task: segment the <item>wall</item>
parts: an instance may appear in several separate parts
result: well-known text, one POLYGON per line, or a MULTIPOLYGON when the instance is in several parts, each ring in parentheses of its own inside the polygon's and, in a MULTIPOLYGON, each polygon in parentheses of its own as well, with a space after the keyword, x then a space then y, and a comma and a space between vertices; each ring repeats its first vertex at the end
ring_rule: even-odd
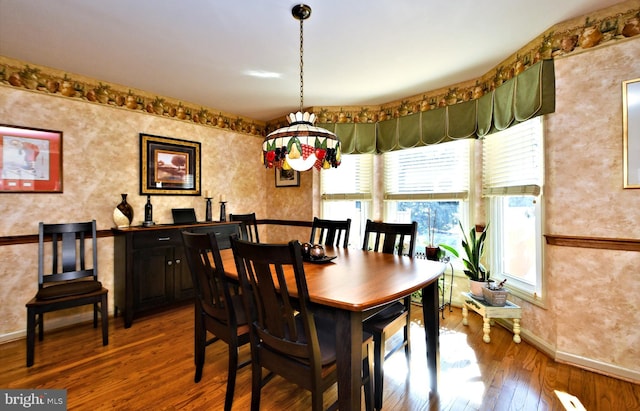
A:
MULTIPOLYGON (((139 132, 201 142, 202 146, 202 190, 210 189, 216 198, 224 192, 228 202, 227 213, 255 212, 260 219, 268 215, 266 198, 277 207, 277 193, 287 190, 274 188, 273 170, 266 170, 260 165, 259 155, 262 138, 163 117, 108 106, 32 92, 0 85, 0 123, 63 131, 63 176, 64 190, 63 194, 0 194, 0 212, 2 216, 0 236, 36 234, 39 221, 55 223, 96 219, 99 231, 113 227, 112 211, 120 200, 120 193, 128 193, 128 200, 134 208, 134 224, 142 221, 146 198, 139 195, 139 132)), ((0 247, 0 301, 0 340, 23 335, 26 324, 26 310, 24 304, 37 292, 37 243, 0 247)), ((175 207, 195 207, 199 220, 204 220, 205 204, 202 197, 186 196, 152 196, 155 222, 171 222, 170 208, 175 207)), ((113 237, 99 239, 99 259, 100 277, 106 287, 113 290, 113 237)), ((80 310, 82 316, 90 319, 89 310, 80 310)), ((110 311, 113 312, 113 293, 110 293, 110 311)), ((214 202, 214 220, 220 214, 214 202)), ((48 330, 56 325, 55 320, 48 323, 48 330)))
MULTIPOLYGON (((556 60, 556 112, 548 116, 546 124, 545 147, 546 158, 545 215, 545 234, 614 238, 640 238, 639 190, 623 189, 622 81, 640 78, 640 40, 632 39, 606 47, 556 60)), ((555 345, 557 359, 573 362, 635 380, 640 382, 640 331, 632 325, 640 321, 640 303, 636 297, 640 292, 640 282, 637 277, 640 256, 637 252, 551 246, 545 248, 545 272, 549 306, 546 310, 527 305, 523 325, 540 338, 555 345)))

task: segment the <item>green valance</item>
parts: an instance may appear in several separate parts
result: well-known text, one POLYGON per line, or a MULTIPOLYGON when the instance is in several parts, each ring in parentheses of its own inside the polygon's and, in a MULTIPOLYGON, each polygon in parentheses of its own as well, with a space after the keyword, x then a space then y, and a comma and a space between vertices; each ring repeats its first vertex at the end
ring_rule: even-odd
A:
POLYGON ((342 152, 346 154, 359 153, 378 153, 440 143, 463 138, 479 138, 493 132, 503 130, 511 126, 534 117, 555 111, 555 77, 553 60, 543 60, 533 65, 519 75, 508 80, 494 90, 477 99, 375 123, 351 123, 323 124, 319 126, 335 132, 342 142, 342 152))
POLYGON ((477 101, 477 136, 482 137, 490 133, 492 127, 493 121, 493 109, 494 93, 488 93, 480 97, 477 101))
POLYGON ((338 136, 341 142, 341 152, 347 154, 355 154, 376 153, 376 123, 325 123, 317 125, 333 132, 338 136))
POLYGON ((447 123, 446 110, 428 110, 430 111, 421 112, 422 124, 421 131, 422 129, 422 142, 426 145, 435 144, 444 142, 447 135, 446 131, 447 123))
POLYGON ((397 146, 398 126, 398 118, 394 119, 377 122, 377 152, 385 152, 400 148, 397 146))
POLYGON ((452 139, 457 139, 475 137, 477 129, 477 100, 472 100, 460 103, 446 107, 447 115, 447 136, 452 139))
POLYGON ((553 60, 545 60, 533 66, 516 77, 514 114, 516 121, 521 122, 542 114, 551 113, 555 111, 555 80, 553 60))
POLYGON ((493 91, 494 97, 493 115, 494 125, 497 130, 503 130, 509 127, 514 122, 514 101, 515 77, 507 81, 493 91))
POLYGON ((377 152, 382 153, 402 149, 440 143, 451 140, 447 134, 447 111, 443 109, 439 109, 415 113, 410 115, 379 122, 377 129, 377 152))

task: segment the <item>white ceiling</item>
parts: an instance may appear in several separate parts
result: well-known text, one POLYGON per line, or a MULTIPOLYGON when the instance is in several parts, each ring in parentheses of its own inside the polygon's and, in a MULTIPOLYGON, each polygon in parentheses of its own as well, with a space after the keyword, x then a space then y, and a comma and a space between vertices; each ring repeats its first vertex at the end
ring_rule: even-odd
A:
MULTIPOLYGON (((272 120, 299 108, 299 22, 291 16, 293 0, 0 0, 0 55, 65 71, 258 120, 272 120), (270 78, 250 76, 250 71, 276 74, 270 78)), ((341 106, 378 105, 479 77, 555 24, 605 8, 621 0, 309 0, 313 15, 304 23, 304 106, 341 106)))

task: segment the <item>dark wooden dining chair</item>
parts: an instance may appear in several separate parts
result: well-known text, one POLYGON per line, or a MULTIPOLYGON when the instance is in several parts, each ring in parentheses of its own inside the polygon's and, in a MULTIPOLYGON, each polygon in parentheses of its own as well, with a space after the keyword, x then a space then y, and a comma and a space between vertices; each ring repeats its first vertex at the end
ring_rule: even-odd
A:
MULTIPOLYGON (((299 386, 311 391, 313 411, 323 410, 323 393, 337 381, 335 322, 329 318, 316 315, 310 302, 299 241, 292 241, 287 244, 257 244, 232 237, 231 242, 246 308, 250 313, 252 365, 252 389, 251 410, 259 411, 261 388, 269 380, 263 377, 262 368, 269 370, 271 375, 278 375, 299 386), (292 268, 295 279, 286 280, 285 272, 292 268)), ((370 334, 363 333, 363 382, 365 389, 365 401, 369 411, 373 406, 373 380, 370 375, 373 364, 373 340, 370 334)))
MULTIPOLYGON (((375 396, 375 407, 378 411, 382 408, 383 396, 384 360, 404 346, 406 359, 410 355, 410 319, 411 297, 407 296, 403 299, 390 304, 375 315, 364 322, 364 330, 372 334, 374 338, 375 364, 374 376, 375 396), (403 338, 387 352, 386 341, 402 329, 403 331, 403 338)), ((365 228, 365 233, 363 243, 363 250, 402 255, 414 256, 417 233, 417 222, 404 224, 398 223, 386 223, 367 220, 365 228)))
POLYGON ((336 246, 346 248, 348 247, 351 219, 341 220, 334 220, 320 219, 314 216, 309 242, 312 244, 323 244, 329 246, 336 246))
POLYGON ((34 364, 35 338, 35 329, 37 324, 39 331, 39 340, 43 341, 44 327, 44 313, 85 305, 93 304, 93 326, 97 328, 98 311, 101 317, 103 345, 108 345, 108 304, 107 299, 108 291, 98 279, 98 270, 96 221, 86 222, 51 224, 39 223, 38 272, 38 292, 26 305, 27 311, 27 368, 34 364), (44 269, 51 262, 51 271, 44 269), (45 243, 50 241, 52 247, 46 247, 45 243))
POLYGON ((255 213, 251 213, 247 214, 229 214, 230 221, 240 221, 240 232, 242 240, 254 242, 259 244, 258 225, 257 227, 256 217, 255 213))
POLYGON ((238 364, 238 355, 239 347, 249 343, 249 328, 241 295, 231 293, 232 288, 225 274, 215 233, 191 233, 183 230, 182 235, 187 260, 192 276, 192 280, 195 292, 194 356, 196 369, 194 380, 197 384, 201 380, 205 358, 205 347, 221 339, 227 344, 229 353, 228 364, 227 386, 224 407, 225 411, 231 410, 233 401, 237 369, 248 365, 250 361, 238 364), (209 339, 207 333, 214 335, 209 339))

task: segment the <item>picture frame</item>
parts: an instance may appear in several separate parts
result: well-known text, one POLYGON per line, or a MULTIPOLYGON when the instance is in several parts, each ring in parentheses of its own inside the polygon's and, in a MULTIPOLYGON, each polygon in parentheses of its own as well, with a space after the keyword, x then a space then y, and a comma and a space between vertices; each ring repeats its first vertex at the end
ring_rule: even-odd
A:
POLYGON ((148 134, 140 132, 140 195, 188 195, 199 196, 201 192, 201 143, 148 134))
POLYGON ((275 168, 275 187, 299 187, 300 183, 300 172, 292 169, 287 170, 283 170, 279 168, 275 168))
POLYGON ((0 124, 0 192, 9 193, 63 193, 63 132, 59 131, 0 124))
POLYGON ((640 78, 622 82, 623 100, 623 131, 624 179, 624 188, 640 188, 640 78))

